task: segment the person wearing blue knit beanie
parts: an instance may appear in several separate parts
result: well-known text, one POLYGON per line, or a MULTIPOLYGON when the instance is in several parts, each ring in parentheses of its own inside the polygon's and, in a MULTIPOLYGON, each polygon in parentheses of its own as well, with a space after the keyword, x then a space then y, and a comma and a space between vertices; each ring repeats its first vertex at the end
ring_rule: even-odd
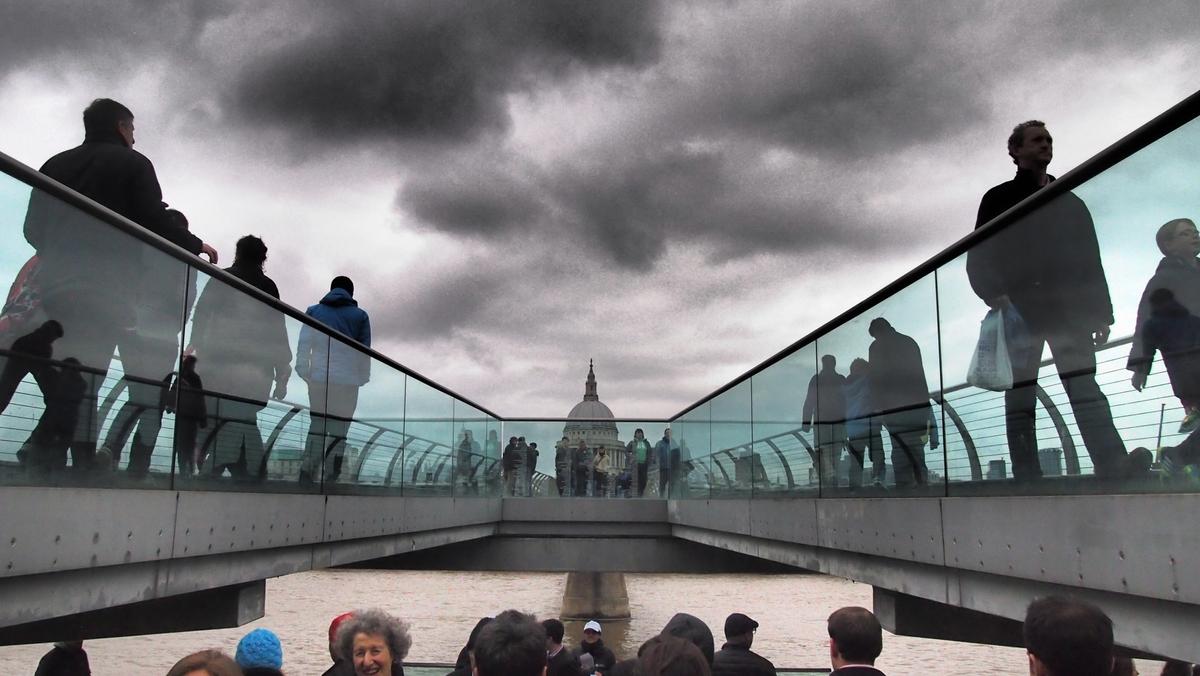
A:
POLYGON ((242 669, 244 676, 283 676, 281 669, 283 661, 282 646, 277 636, 272 631, 262 628, 257 628, 248 633, 239 641, 234 659, 242 669))

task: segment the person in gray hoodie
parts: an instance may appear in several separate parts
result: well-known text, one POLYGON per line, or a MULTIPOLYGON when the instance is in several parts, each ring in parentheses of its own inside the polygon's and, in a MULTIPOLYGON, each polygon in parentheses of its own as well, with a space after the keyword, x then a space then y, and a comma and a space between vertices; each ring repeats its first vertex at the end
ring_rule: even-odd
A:
MULTIPOLYGON (((306 323, 301 329, 298 342, 296 372, 308 384, 311 421, 303 460, 301 464, 300 481, 306 483, 323 479, 317 476, 319 464, 324 463, 323 482, 336 482, 342 468, 347 435, 357 404, 359 388, 369 382, 371 361, 368 354, 335 337, 328 337, 306 323)), ((306 314, 365 347, 371 347, 371 332, 369 316, 353 298, 354 284, 348 277, 338 276, 332 280, 330 290, 319 303, 309 307, 306 314)))

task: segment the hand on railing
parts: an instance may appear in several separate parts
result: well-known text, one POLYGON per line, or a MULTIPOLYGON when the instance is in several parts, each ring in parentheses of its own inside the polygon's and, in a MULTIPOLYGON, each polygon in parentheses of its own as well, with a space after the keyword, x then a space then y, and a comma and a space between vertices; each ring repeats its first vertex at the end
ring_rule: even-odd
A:
POLYGON ((210 263, 214 265, 218 264, 218 252, 214 247, 207 243, 202 243, 201 248, 200 255, 208 257, 210 263))

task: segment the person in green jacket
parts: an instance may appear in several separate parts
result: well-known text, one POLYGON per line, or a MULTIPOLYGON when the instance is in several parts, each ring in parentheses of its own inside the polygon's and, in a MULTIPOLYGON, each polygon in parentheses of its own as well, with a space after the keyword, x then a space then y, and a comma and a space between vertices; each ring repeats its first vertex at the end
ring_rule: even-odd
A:
POLYGON ((634 439, 627 444, 626 449, 627 456, 634 465, 634 470, 636 486, 636 495, 640 497, 644 494, 647 481, 647 464, 651 446, 645 438, 643 430, 639 427, 634 434, 634 439))

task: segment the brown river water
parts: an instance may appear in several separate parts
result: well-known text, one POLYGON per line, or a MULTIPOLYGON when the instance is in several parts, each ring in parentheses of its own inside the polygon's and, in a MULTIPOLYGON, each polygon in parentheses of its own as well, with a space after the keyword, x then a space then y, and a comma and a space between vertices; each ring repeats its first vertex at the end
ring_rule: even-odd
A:
MULTIPOLYGON (((240 628, 88 641, 85 646, 95 676, 163 676, 178 658, 200 649, 215 648, 234 653, 238 639, 253 627, 266 627, 279 634, 284 648, 284 672, 290 676, 318 676, 329 664, 326 636, 329 621, 339 613, 359 607, 380 607, 409 621, 413 644, 407 662, 452 662, 478 619, 512 607, 541 617, 558 617, 566 575, 550 573, 469 573, 434 571, 322 570, 268 580, 266 616, 240 628)), ((830 612, 845 605, 871 606, 871 586, 819 575, 740 575, 628 574, 626 578, 633 618, 626 623, 605 623, 604 640, 621 657, 633 656, 641 642, 656 634, 675 612, 684 611, 700 617, 712 628, 719 649, 724 619, 731 612, 745 612, 760 623, 753 649, 781 667, 828 669, 828 648, 825 621, 830 612)), ((890 676, 966 673, 1016 675, 1029 673, 1024 650, 1018 649, 884 635, 884 651, 876 665, 890 676)), ((0 675, 32 674, 49 645, 0 647, 0 675)), ((567 643, 575 646, 582 628, 580 622, 568 622, 567 643)), ((1158 664, 1138 662, 1143 675, 1158 674, 1158 664)))

